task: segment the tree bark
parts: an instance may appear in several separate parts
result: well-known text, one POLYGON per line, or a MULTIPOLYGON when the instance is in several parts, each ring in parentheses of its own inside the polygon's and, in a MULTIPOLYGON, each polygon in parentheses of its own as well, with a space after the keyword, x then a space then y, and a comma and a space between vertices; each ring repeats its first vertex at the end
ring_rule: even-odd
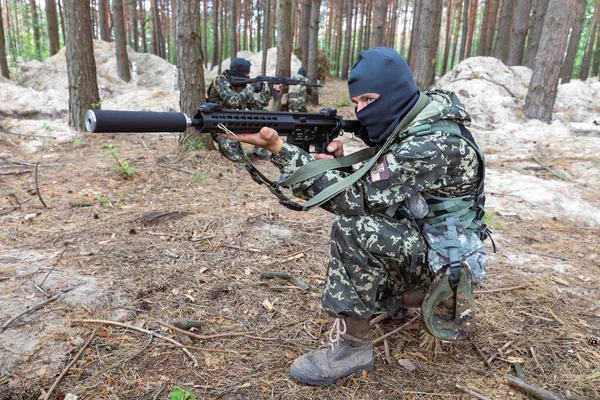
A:
POLYGON ((450 49, 452 28, 452 23, 454 18, 455 8, 453 4, 453 0, 448 0, 447 3, 446 24, 445 27, 445 40, 444 49, 441 68, 441 74, 444 75, 448 69, 448 62, 450 49))
MULTIPOLYGON (((277 57, 276 76, 291 76, 292 35, 291 23, 292 17, 292 0, 278 0, 277 13, 277 23, 278 29, 277 42, 277 57)), ((281 101, 277 101, 274 108, 279 111, 287 111, 288 109, 287 104, 283 105, 282 106, 281 101)), ((281 87, 280 95, 282 96, 287 93, 288 93, 289 87, 285 85, 281 87)))
POLYGON ((411 70, 414 72, 415 70, 415 55, 417 48, 420 35, 420 19, 422 11, 422 4, 424 0, 414 0, 412 28, 409 48, 407 61, 411 70))
POLYGON ((41 60, 41 46, 40 29, 40 25, 37 10, 36 0, 29 0, 30 7, 32 19, 33 30, 34 36, 35 56, 37 60, 41 60))
MULTIPOLYGON (((321 0, 312 0, 311 11, 309 34, 309 54, 307 76, 309 83, 317 83, 318 78, 318 40, 319 20, 321 0)), ((315 88, 307 88, 308 99, 309 103, 316 106, 319 102, 318 90, 315 88)))
POLYGON ((405 0, 404 12, 403 19, 403 27, 401 37, 400 50, 400 54, 404 56, 408 57, 405 50, 407 31, 408 15, 408 10, 409 0, 405 0))
POLYGON ((64 0, 65 10, 66 55, 69 92, 69 125, 80 130, 85 130, 85 113, 91 108, 100 109, 100 98, 98 90, 96 68, 92 37, 90 10, 90 2, 78 0, 64 0))
POLYGON ((303 0, 303 5, 302 10, 300 32, 300 51, 302 64, 305 68, 308 64, 309 33, 310 16, 311 8, 311 0, 303 0))
POLYGON ((591 72, 591 76, 598 76, 600 71, 600 29, 597 29, 596 48, 591 72))
POLYGON ((236 58, 238 49, 238 31, 237 27, 238 23, 237 10, 238 6, 237 4, 238 0, 231 0, 230 21, 230 36, 229 40, 230 46, 230 55, 231 59, 236 58))
POLYGON ((267 28, 271 25, 270 12, 270 0, 265 0, 265 5, 264 9, 265 13, 265 25, 264 23, 265 28, 263 34, 263 42, 262 46, 263 48, 261 70, 261 74, 266 76, 266 71, 267 55, 270 43, 270 29, 267 28))
POLYGON ((414 79, 417 86, 422 90, 426 90, 433 84, 435 75, 436 54, 439 41, 439 36, 441 23, 442 5, 442 0, 424 0, 421 15, 419 22, 420 27, 415 56, 415 66, 414 79))
POLYGON ((531 19, 531 25, 524 60, 524 65, 533 69, 539 46, 541 36, 544 24, 544 21, 548 6, 550 0, 536 0, 535 8, 534 8, 531 19))
POLYGON ((127 42, 125 34, 125 27, 123 11, 123 0, 112 0, 115 36, 115 48, 117 63, 117 71, 119 78, 125 82, 129 82, 131 78, 129 61, 127 51, 127 42))
POLYGON ((212 62, 211 70, 218 64, 220 64, 219 43, 219 0, 212 0, 213 10, 213 22, 212 26, 213 34, 212 62))
POLYGON ((510 66, 522 65, 525 44, 529 23, 529 18, 532 4, 532 0, 517 0, 516 8, 514 14, 514 19, 512 29, 511 37, 507 59, 507 65, 510 66))
POLYGON ((469 17, 469 0, 464 0, 463 4, 462 31, 461 48, 460 46, 459 62, 465 58, 467 49, 469 17))
POLYGON ((560 70, 564 55, 570 25, 572 21, 576 0, 550 0, 545 20, 539 47, 539 52, 535 62, 534 68, 526 99, 524 111, 527 118, 540 120, 549 123, 552 119, 552 114, 557 92, 560 70))
POLYGON ((2 5, 0 2, 0 75, 6 78, 6 79, 10 79, 10 75, 8 67, 6 51, 5 44, 5 38, 2 14, 2 5))
POLYGON ((463 1, 459 0, 457 5, 458 9, 456 11, 454 27, 453 42, 452 56, 450 59, 451 66, 458 61, 459 56, 457 52, 458 42, 458 36, 460 29, 463 1))
POLYGON ((585 49, 581 63, 581 67, 579 75, 579 79, 586 80, 589 76, 590 68, 596 36, 598 25, 600 22, 600 0, 596 0, 595 3, 592 19, 588 33, 588 36, 585 49))
POLYGON ((567 83, 570 81, 577 51, 582 34, 585 17, 586 0, 576 0, 575 22, 571 30, 566 56, 561 69, 560 78, 562 83, 567 83))
POLYGON ((467 43, 467 47, 465 53, 465 58, 471 57, 472 51, 473 38, 475 37, 476 19, 477 16, 478 0, 470 0, 468 24, 467 43))
POLYGON ((514 0, 503 0, 499 26, 494 54, 494 57, 498 58, 506 64, 508 56, 508 51, 510 44, 510 37, 513 18, 514 4, 514 0))
POLYGON ((373 25, 371 37, 370 48, 374 48, 383 45, 384 31, 385 18, 387 10, 387 0, 375 0, 375 12, 372 27, 373 25))
MULTIPOLYGON (((202 53, 204 64, 207 68, 208 64, 208 32, 208 9, 207 4, 208 0, 203 0, 203 16, 202 14, 203 22, 202 28, 203 34, 202 39, 203 51, 203 55, 202 53)), ((174 40, 177 42, 177 35, 174 40)))
POLYGON ((136 52, 139 51, 139 40, 138 23, 137 0, 132 0, 134 1, 130 1, 131 9, 129 14, 130 18, 131 36, 132 40, 133 48, 136 52))
POLYGON ((58 30, 58 20, 55 0, 45 0, 45 9, 47 25, 48 40, 49 46, 49 55, 51 56, 57 53, 60 49, 59 37, 58 30))
POLYGON ((487 56, 489 53, 489 44, 491 36, 490 31, 491 24, 492 14, 493 9, 492 4, 494 0, 485 0, 485 3, 483 11, 481 28, 478 55, 483 56, 487 56))
POLYGON ((350 56, 352 44, 352 39, 353 31, 352 27, 353 11, 354 7, 353 0, 346 0, 346 28, 344 42, 344 49, 342 66, 341 73, 341 80, 348 80, 348 75, 350 60, 350 56))
MULTIPOLYGON (((98 0, 99 16, 100 35, 100 39, 109 42, 111 41, 110 32, 110 19, 109 0, 98 0)), ((66 10, 67 14, 70 10, 66 10)))
MULTIPOLYGON (((180 110, 189 116, 195 115, 198 105, 204 100, 205 88, 203 66, 200 26, 201 21, 199 0, 176 0, 176 23, 177 31, 176 44, 177 57, 180 62, 178 68, 178 85, 180 89, 180 110)), ((209 149, 216 149, 209 133, 200 134, 199 139, 193 128, 188 128, 188 130, 180 135, 180 144, 185 145, 185 139, 198 139, 207 145, 209 149)))

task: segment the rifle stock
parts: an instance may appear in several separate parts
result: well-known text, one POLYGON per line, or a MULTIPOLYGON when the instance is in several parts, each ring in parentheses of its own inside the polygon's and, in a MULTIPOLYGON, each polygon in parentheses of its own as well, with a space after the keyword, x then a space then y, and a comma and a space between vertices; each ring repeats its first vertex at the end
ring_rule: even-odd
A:
POLYGON ((357 132, 362 128, 362 124, 357 120, 345 120, 332 109, 323 109, 318 113, 296 112, 279 112, 224 109, 222 106, 212 103, 201 103, 193 118, 189 118, 186 114, 174 112, 148 112, 128 111, 88 110, 86 114, 86 127, 89 133, 138 132, 181 132, 190 127, 194 127, 197 132, 216 133, 224 132, 218 125, 223 125, 234 133, 255 133, 265 126, 274 129, 282 136, 287 137, 287 142, 302 148, 307 151, 313 150, 317 153, 326 152, 326 148, 329 143, 344 132, 357 132))

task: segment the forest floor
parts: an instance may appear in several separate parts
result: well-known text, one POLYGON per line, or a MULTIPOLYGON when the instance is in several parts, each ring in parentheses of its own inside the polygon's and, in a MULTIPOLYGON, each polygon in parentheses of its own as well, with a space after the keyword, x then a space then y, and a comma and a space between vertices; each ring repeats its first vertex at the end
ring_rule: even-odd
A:
MULTIPOLYGON (((228 161, 215 151, 186 152, 178 148, 176 134, 76 134, 62 141, 51 139, 67 130, 64 112, 49 120, 12 117, 0 122, 0 310, 0 336, 0 400, 36 399, 45 393, 81 348, 85 348, 51 397, 60 400, 70 393, 82 399, 167 399, 175 386, 205 399, 470 399, 456 384, 492 399, 525 399, 530 397, 506 383, 505 375, 516 375, 520 366, 528 383, 562 395, 600 398, 600 349, 593 339, 599 335, 600 319, 600 211, 600 134, 572 132, 565 121, 558 127, 520 119, 492 129, 479 119, 472 128, 489 161, 487 188, 490 222, 499 254, 486 243, 490 258, 488 277, 477 289, 477 331, 471 341, 450 344, 429 340, 417 321, 375 343, 375 370, 343 379, 326 389, 299 384, 289 375, 289 365, 296 357, 326 342, 331 321, 319 306, 328 258, 331 215, 322 210, 300 213, 281 207, 267 189, 252 182, 245 169, 228 161), (177 338, 166 325, 177 319, 201 321, 202 325, 187 348, 195 361, 164 337, 177 338), (261 279, 260 272, 286 272, 309 283, 306 291, 283 279, 261 279), (112 145, 120 161, 136 169, 131 178, 124 179, 108 151, 112 145), (42 142, 32 150, 33 139, 42 142), (8 324, 10 319, 31 310, 8 324)), ((344 117, 353 117, 344 81, 328 80, 320 95, 320 104, 337 108, 344 117)), ((383 320, 371 329, 376 340, 413 319, 399 321, 383 320)), ((278 172, 268 161, 255 161, 259 169, 276 179, 278 172)), ((348 148, 360 146, 356 138, 344 136, 348 148)))

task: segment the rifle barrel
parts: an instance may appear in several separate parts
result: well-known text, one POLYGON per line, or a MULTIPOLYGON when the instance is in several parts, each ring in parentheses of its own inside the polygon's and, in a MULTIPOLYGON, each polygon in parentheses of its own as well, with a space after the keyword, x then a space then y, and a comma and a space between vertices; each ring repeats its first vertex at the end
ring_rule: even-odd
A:
POLYGON ((96 132, 101 133, 130 132, 134 133, 145 132, 183 132, 187 127, 191 126, 191 119, 186 116, 186 114, 178 112, 156 112, 134 111, 94 110, 87 110, 85 118, 86 128, 88 132, 92 133, 96 132))

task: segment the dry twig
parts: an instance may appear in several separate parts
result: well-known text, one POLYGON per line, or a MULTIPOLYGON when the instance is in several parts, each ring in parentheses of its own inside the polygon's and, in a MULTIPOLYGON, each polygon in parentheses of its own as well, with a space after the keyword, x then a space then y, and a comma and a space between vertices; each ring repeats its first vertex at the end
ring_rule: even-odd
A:
POLYGON ((531 284, 526 284, 528 285, 513 286, 515 287, 500 288, 485 290, 477 290, 473 291, 473 294, 485 294, 509 291, 527 288, 534 286, 531 284))
POLYGON ((38 179, 38 168, 39 162, 35 164, 35 182, 36 192, 44 208, 48 208, 43 199, 39 190, 38 179))
POLYGON ((382 336, 373 341, 373 345, 396 333, 404 329, 409 326, 416 321, 419 317, 418 315, 417 315, 407 322, 398 328, 397 328, 382 336))
POLYGON ((488 400, 488 398, 480 394, 465 386, 455 383, 455 387, 472 396, 478 399, 483 400, 488 400))
POLYGON ((56 380, 52 386, 46 394, 43 400, 49 400, 52 394, 66 374, 77 361, 83 353, 84 351, 94 339, 96 334, 96 330, 93 331, 88 340, 84 344, 79 351, 72 361, 68 364, 56 380))
POLYGON ((124 328, 129 329, 148 334, 160 339, 164 340, 173 344, 180 348, 194 363, 194 367, 198 367, 199 364, 197 358, 188 350, 181 344, 175 340, 159 334, 153 331, 137 327, 132 325, 121 323, 115 321, 103 320, 86 319, 82 320, 75 320, 71 323, 97 323, 118 326, 124 328))

